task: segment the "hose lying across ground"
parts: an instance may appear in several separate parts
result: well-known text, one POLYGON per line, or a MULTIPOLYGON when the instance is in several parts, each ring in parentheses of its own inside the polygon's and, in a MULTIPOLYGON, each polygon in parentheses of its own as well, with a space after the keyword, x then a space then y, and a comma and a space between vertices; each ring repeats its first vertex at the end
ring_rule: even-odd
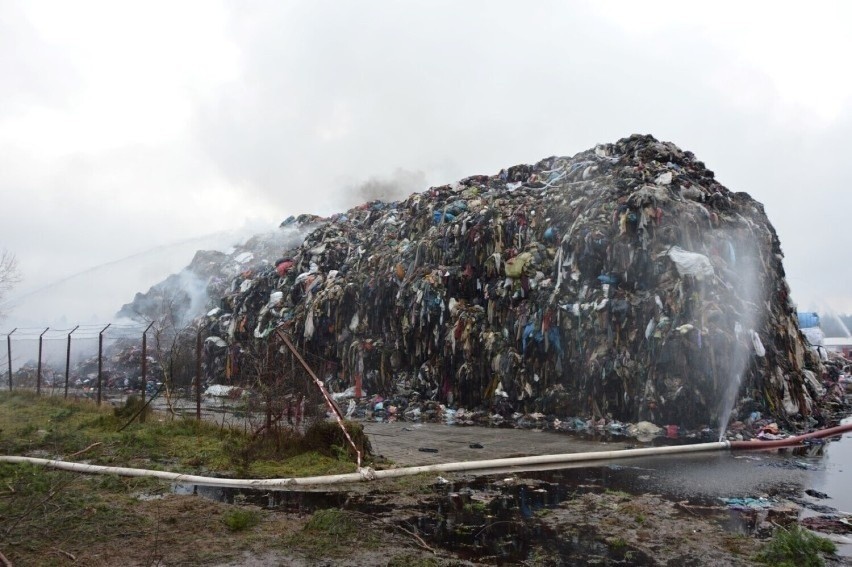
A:
POLYGON ((555 465, 627 458, 725 450, 758 450, 797 446, 806 440, 836 436, 852 430, 852 424, 846 424, 776 441, 724 441, 696 444, 607 451, 560 454, 469 461, 379 470, 365 467, 354 473, 308 477, 267 479, 239 479, 210 477, 144 469, 95 465, 57 460, 18 456, 0 456, 0 462, 13 463, 28 463, 63 470, 91 474, 114 474, 119 476, 156 478, 168 481, 207 486, 256 489, 285 489, 297 486, 342 484, 428 473, 464 472, 518 466, 555 465))

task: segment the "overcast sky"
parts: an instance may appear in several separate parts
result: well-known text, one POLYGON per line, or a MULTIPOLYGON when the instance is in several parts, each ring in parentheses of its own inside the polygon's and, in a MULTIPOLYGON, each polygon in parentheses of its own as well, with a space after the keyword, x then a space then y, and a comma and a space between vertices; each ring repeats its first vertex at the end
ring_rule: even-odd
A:
POLYGON ((336 212, 365 200, 356 187, 370 180, 398 180, 404 193, 552 155, 568 155, 635 133, 649 133, 694 152, 730 190, 748 192, 763 204, 780 237, 789 281, 799 307, 852 312, 848 182, 852 131, 851 103, 852 4, 845 2, 481 2, 437 1, 279 2, 153 1, 53 2, 0 0, 0 245, 17 255, 24 280, 12 294, 0 331, 15 324, 51 324, 63 314, 69 322, 105 321, 135 294, 188 263, 196 249, 227 245, 239 230, 273 228, 289 214, 336 212))

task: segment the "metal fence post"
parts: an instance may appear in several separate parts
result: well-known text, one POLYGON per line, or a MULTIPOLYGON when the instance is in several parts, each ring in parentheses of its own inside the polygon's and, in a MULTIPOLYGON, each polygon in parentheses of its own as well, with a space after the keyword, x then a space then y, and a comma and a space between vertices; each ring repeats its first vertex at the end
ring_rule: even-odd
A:
MULTIPOLYGON (((142 366, 141 370, 142 374, 141 380, 142 398, 142 403, 144 408, 147 388, 147 333, 153 325, 153 320, 143 332, 142 339, 142 366)), ((140 415, 140 423, 145 423, 145 410, 140 415)))
POLYGON ((41 383, 42 356, 43 340, 43 335, 49 330, 48 326, 39 336, 38 356, 37 369, 37 395, 40 395, 41 383))
POLYGON ((199 328, 197 333, 196 350, 196 375, 195 379, 196 399, 196 417, 199 422, 201 419, 201 363, 202 341, 202 329, 199 328))
POLYGON ((72 333, 78 329, 80 325, 77 325, 68 333, 67 338, 66 361, 65 374, 64 397, 67 399, 68 395, 69 381, 70 365, 71 343, 71 337, 72 333))
POLYGON ((12 376, 12 361, 11 340, 11 336, 18 328, 14 328, 12 331, 7 334, 7 347, 8 365, 8 369, 9 387, 10 393, 13 389, 12 376))
POLYGON ((109 328, 110 324, 109 323, 99 334, 98 368, 97 395, 97 405, 100 406, 102 397, 102 369, 103 347, 103 333, 109 328))

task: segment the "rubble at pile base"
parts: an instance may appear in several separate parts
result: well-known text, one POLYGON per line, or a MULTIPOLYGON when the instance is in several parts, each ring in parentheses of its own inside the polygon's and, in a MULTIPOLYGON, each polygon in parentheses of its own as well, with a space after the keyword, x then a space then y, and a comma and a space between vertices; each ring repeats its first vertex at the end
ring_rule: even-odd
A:
POLYGON ((357 383, 371 396, 378 395, 400 416, 449 410, 506 419, 520 414, 565 419, 570 416, 695 427, 718 424, 729 383, 742 375, 734 418, 759 413, 793 427, 814 416, 819 421, 824 388, 822 365, 801 337, 785 280, 779 241, 759 202, 723 187, 693 154, 648 136, 635 135, 570 157, 551 157, 532 165, 517 165, 494 175, 477 175, 394 202, 373 201, 321 221, 300 246, 239 273, 205 323, 213 341, 207 366, 211 381, 227 384, 252 381, 239 353, 251 341, 272 340, 274 328, 283 328, 307 355, 332 390, 341 392, 357 383))

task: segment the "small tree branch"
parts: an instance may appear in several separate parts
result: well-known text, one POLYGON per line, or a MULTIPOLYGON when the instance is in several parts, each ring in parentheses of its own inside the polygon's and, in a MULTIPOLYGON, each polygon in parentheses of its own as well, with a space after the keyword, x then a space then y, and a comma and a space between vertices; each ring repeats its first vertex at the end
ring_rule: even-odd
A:
POLYGON ((70 459, 74 457, 78 456, 102 444, 102 442, 96 442, 81 450, 70 455, 66 456, 66 459, 70 459))

